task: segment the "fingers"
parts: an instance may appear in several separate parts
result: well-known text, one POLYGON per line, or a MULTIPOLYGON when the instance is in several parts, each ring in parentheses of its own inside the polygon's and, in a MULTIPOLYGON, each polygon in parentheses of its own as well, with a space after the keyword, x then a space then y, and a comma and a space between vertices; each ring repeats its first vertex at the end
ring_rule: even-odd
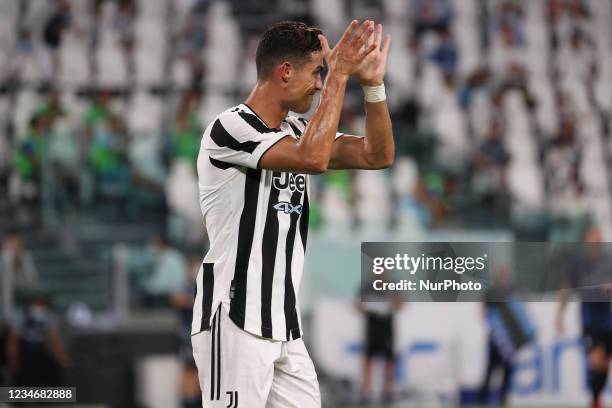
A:
POLYGON ((381 43, 382 39, 382 24, 377 24, 376 29, 374 35, 374 41, 378 48, 380 48, 381 43))
POLYGON ((385 40, 384 42, 382 51, 385 56, 389 54, 388 53, 390 46, 391 40, 391 36, 392 35, 388 34, 385 36, 385 40))
POLYGON ((353 20, 347 27, 344 32, 342 36, 338 42, 339 43, 346 41, 350 38, 355 28, 358 24, 358 20, 353 20))
POLYGON ((324 35, 320 34, 318 36, 322 49, 323 55, 326 56, 331 52, 329 51, 331 51, 327 40, 324 35))
POLYGON ((360 28, 354 37, 352 44, 353 45, 361 48, 373 32, 373 22, 366 19, 362 24, 360 28))
POLYGON ((377 44, 374 42, 368 46, 361 51, 359 55, 359 60, 361 60, 375 50, 379 49, 378 48, 377 44))

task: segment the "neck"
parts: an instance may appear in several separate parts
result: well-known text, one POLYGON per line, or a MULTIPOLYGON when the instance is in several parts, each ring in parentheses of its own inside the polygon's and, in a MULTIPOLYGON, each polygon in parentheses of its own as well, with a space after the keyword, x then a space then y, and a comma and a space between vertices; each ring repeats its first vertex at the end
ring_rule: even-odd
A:
POLYGON ((278 128, 283 120, 288 115, 288 109, 283 108, 281 101, 275 96, 280 94, 279 90, 274 89, 273 85, 268 82, 262 82, 258 81, 245 102, 266 124, 270 128, 278 128))

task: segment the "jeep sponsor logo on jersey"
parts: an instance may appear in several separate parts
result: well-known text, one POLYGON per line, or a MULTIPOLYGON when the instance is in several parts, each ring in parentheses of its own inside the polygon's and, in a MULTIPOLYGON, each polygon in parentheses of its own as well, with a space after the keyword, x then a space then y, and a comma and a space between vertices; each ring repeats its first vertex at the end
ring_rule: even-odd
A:
MULTIPOLYGON (((283 173, 274 173, 272 183, 274 188, 278 189, 279 191, 288 190, 292 193, 299 192, 297 193, 303 194, 306 188, 306 176, 301 174, 296 174, 285 172, 283 173)), ((302 215, 302 205, 284 201, 280 201, 273 205, 274 209, 285 214, 295 214, 302 215)))
POLYGON ((273 178, 273 186, 279 190, 289 189, 292 193, 296 191, 303 193, 306 187, 306 179, 305 175, 289 173, 285 172, 285 173, 275 174, 273 178))

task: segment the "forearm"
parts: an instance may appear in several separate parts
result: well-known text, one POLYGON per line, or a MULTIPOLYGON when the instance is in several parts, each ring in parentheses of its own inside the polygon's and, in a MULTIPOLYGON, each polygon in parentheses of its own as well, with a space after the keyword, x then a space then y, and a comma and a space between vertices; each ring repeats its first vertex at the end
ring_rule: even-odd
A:
POLYGON ((393 161, 395 152, 391 120, 386 101, 380 102, 366 102, 366 115, 365 136, 363 148, 366 161, 373 167, 377 168, 390 166, 393 161))
POLYGON ((298 146, 302 154, 319 167, 322 172, 326 170, 330 160, 335 134, 337 130, 341 113, 348 77, 342 75, 334 72, 329 72, 322 90, 319 104, 310 120, 306 129, 299 141, 298 146))

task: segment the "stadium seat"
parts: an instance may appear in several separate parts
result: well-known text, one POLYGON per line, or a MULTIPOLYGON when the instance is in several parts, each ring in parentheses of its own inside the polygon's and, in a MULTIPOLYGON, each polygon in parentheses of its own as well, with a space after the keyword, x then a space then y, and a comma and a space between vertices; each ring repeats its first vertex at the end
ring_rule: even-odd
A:
POLYGON ((205 125, 211 123, 218 114, 223 111, 235 104, 231 99, 221 92, 212 92, 209 94, 205 95, 200 107, 199 116, 205 125))
POLYGON ((130 130, 138 134, 155 134, 159 133, 162 117, 162 108, 160 99, 147 93, 148 92, 141 91, 133 96, 130 105, 127 119, 130 130))
POLYGON ((400 25, 391 23, 384 27, 393 38, 388 59, 395 62, 388 65, 388 81, 393 84, 393 88, 402 93, 412 92, 414 77, 414 56, 409 52, 407 52, 406 47, 402 39, 406 38, 406 29, 405 25, 400 25))
POLYGON ((98 83, 103 86, 126 86, 128 78, 125 59, 122 51, 119 46, 117 38, 108 30, 103 30, 102 39, 96 52, 96 56, 98 69, 98 83))
POLYGON ((311 11, 315 20, 319 22, 320 27, 326 32, 326 37, 331 44, 338 40, 344 29, 344 24, 349 24, 347 20, 343 15, 342 2, 331 2, 327 0, 311 0, 311 11))
POLYGON ((456 166, 461 167, 461 163, 465 163, 470 151, 470 144, 467 136, 465 119, 456 99, 453 94, 449 93, 443 93, 432 113, 434 122, 433 125, 440 142, 436 149, 436 154, 441 163, 444 163, 452 167, 456 166))
POLYGON ((77 34, 70 31, 64 38, 60 51, 61 65, 59 78, 62 83, 73 86, 82 86, 87 85, 90 78, 88 52, 86 41, 77 34))
POLYGON ((143 85, 158 84, 162 82, 163 78, 163 58, 153 52, 151 52, 144 46, 138 46, 135 51, 135 63, 138 83, 143 85))
POLYGON ((420 79, 417 84, 417 96, 426 109, 432 109, 438 102, 440 102, 444 95, 444 89, 442 74, 438 67, 437 67, 431 63, 425 63, 423 67, 423 71, 420 79))
POLYGON ((538 166, 528 162, 522 162, 518 160, 512 160, 508 169, 508 179, 509 187, 513 200, 513 208, 523 210, 523 209, 534 210, 542 209, 544 204, 544 194, 542 178, 540 170, 538 166))
POLYGON ((543 137, 552 137, 557 130, 558 124, 558 114, 556 106, 555 96, 553 92, 552 86, 548 77, 531 75, 529 79, 529 88, 533 93, 537 102, 535 115, 538 125, 543 132, 543 137))
POLYGON ((390 211, 390 199, 389 182, 384 172, 379 172, 357 171, 355 175, 354 192, 358 198, 357 203, 357 212, 360 220, 364 222, 373 221, 377 221, 384 224, 390 211))
POLYGON ((139 3, 139 7, 144 18, 152 19, 158 21, 165 18, 167 14, 168 8, 168 0, 141 0, 139 3))
POLYGON ((243 44, 237 22, 232 18, 226 5, 222 3, 215 3, 210 10, 210 24, 207 31, 210 45, 204 52, 203 56, 206 62, 207 70, 207 84, 212 86, 229 87, 233 85, 235 80, 240 77, 239 67, 242 65, 240 53, 243 48, 243 44))
POLYGON ((160 59, 159 64, 164 56, 167 41, 166 40, 167 35, 165 25, 161 24, 155 19, 145 17, 141 17, 136 20, 134 29, 135 33, 136 48, 143 48, 160 59))
POLYGON ((178 59, 180 60, 173 61, 171 71, 171 83, 176 87, 180 88, 184 88, 188 86, 191 80, 191 68, 189 62, 182 59, 178 59))
POLYGON ((475 140, 480 140, 484 139, 489 129, 492 114, 491 113, 490 96, 488 92, 484 91, 480 91, 473 94, 473 99, 469 107, 468 113, 470 122, 472 126, 474 133, 473 135, 475 140))
POLYGON ((31 115, 40 102, 40 99, 38 94, 30 90, 23 90, 18 95, 15 107, 14 116, 13 116, 15 127, 17 137, 22 137, 28 128, 31 115))
POLYGON ((470 20, 466 18, 460 19, 453 22, 453 30, 459 49, 459 73, 462 75, 467 75, 477 68, 478 68, 482 61, 482 56, 480 51, 478 27, 474 20, 470 20))

